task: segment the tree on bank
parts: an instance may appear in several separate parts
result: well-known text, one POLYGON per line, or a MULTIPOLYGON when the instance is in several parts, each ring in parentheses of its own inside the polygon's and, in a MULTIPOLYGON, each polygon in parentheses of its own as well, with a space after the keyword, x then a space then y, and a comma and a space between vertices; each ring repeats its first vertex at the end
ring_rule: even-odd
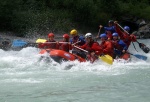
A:
POLYGON ((11 31, 16 32, 19 36, 23 36, 30 32, 34 33, 35 32, 42 34, 49 32, 59 33, 68 32, 73 28, 81 29, 79 30, 82 32, 86 32, 88 28, 88 30, 97 32, 97 31, 99 24, 106 24, 109 19, 120 20, 122 16, 126 16, 130 15, 132 16, 136 16, 140 18, 150 19, 150 4, 149 0, 126 0, 126 3, 122 0, 74 0, 22 0, 3 0, 5 1, 0 1, 0 30, 7 31, 11 31))

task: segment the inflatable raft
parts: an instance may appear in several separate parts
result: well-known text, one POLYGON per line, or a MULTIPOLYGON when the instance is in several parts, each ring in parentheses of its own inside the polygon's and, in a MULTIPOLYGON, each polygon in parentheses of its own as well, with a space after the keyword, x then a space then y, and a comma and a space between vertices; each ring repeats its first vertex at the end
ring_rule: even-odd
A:
POLYGON ((51 58, 55 61, 59 63, 61 63, 63 61, 73 61, 78 60, 80 62, 85 62, 86 60, 77 55, 73 54, 70 53, 62 50, 54 49, 43 49, 38 53, 42 55, 43 55, 48 53, 51 58))

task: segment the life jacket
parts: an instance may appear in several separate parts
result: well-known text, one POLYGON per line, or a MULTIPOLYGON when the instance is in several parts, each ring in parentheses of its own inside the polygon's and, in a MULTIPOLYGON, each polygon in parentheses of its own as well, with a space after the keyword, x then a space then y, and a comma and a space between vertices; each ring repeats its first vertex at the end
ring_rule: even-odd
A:
POLYGON ((70 39, 71 44, 73 44, 79 41, 80 42, 74 45, 81 46, 85 44, 85 40, 83 36, 76 36, 70 39))
POLYGON ((90 42, 89 44, 86 44, 86 46, 85 50, 89 51, 89 53, 93 52, 94 50, 91 48, 94 42, 90 42))
MULTIPOLYGON (((59 49, 64 51, 69 52, 69 51, 71 48, 71 46, 67 43, 60 43, 59 45, 59 49)), ((60 42, 64 42, 66 41, 62 41, 60 42)))
POLYGON ((103 50, 103 54, 107 54, 111 56, 112 57, 113 57, 114 49, 112 41, 103 41, 103 43, 102 41, 100 45, 103 50))
POLYGON ((57 42, 54 40, 52 41, 48 40, 44 43, 40 43, 39 46, 39 48, 45 48, 58 49, 58 44, 56 43, 49 43, 52 42, 57 42))
POLYGON ((80 47, 80 48, 87 50, 90 54, 91 52, 96 52, 96 54, 99 54, 98 52, 101 52, 102 50, 101 47, 100 47, 98 42, 91 41, 90 43, 87 43, 80 47), (99 51, 97 52, 97 51, 99 51))
POLYGON ((125 32, 123 32, 123 38, 121 38, 127 45, 129 47, 132 41, 129 35, 125 32))
MULTIPOLYGON (((58 47, 57 43, 46 43, 47 48, 58 49, 58 47)), ((56 42, 54 39, 53 41, 48 40, 48 41, 45 42, 56 42)))
POLYGON ((106 31, 107 37, 109 40, 112 40, 113 37, 111 32, 110 31, 106 31))
POLYGON ((87 55, 87 60, 89 60, 92 64, 97 58, 98 60, 98 56, 102 51, 102 50, 99 45, 98 42, 91 41, 90 43, 87 43, 80 47, 80 48, 84 49, 89 52, 87 55), (94 52, 95 52, 96 55, 92 56, 91 53, 94 52))

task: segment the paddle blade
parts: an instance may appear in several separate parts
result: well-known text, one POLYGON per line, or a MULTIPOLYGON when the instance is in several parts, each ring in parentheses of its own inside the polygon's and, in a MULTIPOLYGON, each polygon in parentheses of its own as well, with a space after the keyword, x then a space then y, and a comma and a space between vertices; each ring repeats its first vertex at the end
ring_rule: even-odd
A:
POLYGON ((100 59, 105 62, 111 65, 113 64, 113 58, 109 55, 101 55, 103 56, 99 56, 99 60, 100 59))
POLYGON ((36 43, 42 43, 46 42, 46 39, 38 39, 37 38, 36 43))
POLYGON ((147 57, 142 55, 136 54, 134 54, 132 55, 139 59, 146 61, 147 59, 147 57))
POLYGON ((139 43, 139 47, 146 53, 148 53, 150 50, 147 46, 146 48, 146 45, 142 43, 139 43))
POLYGON ((13 40, 12 45, 12 47, 22 47, 28 44, 26 43, 28 42, 26 42, 22 40, 16 39, 18 40, 13 40))

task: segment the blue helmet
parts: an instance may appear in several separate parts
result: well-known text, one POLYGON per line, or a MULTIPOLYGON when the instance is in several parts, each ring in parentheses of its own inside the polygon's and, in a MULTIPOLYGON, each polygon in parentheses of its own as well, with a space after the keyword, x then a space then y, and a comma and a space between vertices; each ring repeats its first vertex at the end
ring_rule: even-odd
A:
POLYGON ((129 26, 125 26, 124 29, 124 30, 129 31, 130 31, 130 27, 129 26))
POLYGON ((112 36, 117 36, 118 38, 118 33, 113 33, 112 36))
POLYGON ((104 33, 100 35, 100 38, 107 38, 107 35, 104 33))

